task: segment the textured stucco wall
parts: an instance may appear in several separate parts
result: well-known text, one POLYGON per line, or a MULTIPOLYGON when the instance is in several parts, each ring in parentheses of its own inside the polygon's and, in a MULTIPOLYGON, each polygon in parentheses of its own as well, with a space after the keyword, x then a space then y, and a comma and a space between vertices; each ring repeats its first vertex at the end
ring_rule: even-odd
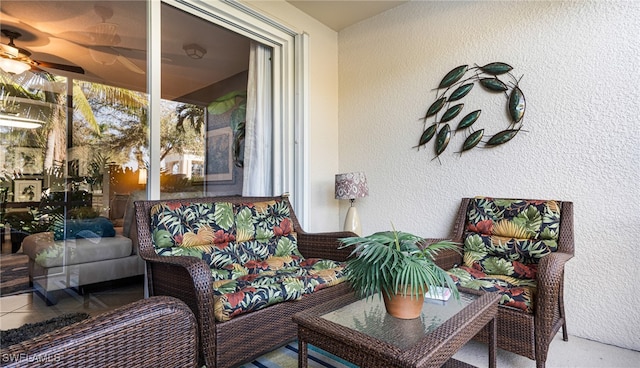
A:
MULTIPOLYGON (((567 264, 565 298, 570 334, 640 351, 640 309, 634 288, 640 281, 637 265, 637 233, 640 228, 639 187, 640 171, 639 68, 640 2, 417 2, 408 3, 339 32, 339 171, 363 170, 367 174, 371 196, 357 201, 364 233, 395 228, 425 236, 447 236, 461 196, 481 195, 569 200, 575 202, 575 235, 576 257, 567 264), (453 137, 450 148, 434 161, 433 142, 424 150, 412 149, 424 128, 419 120, 436 97, 433 90, 448 71, 461 64, 485 64, 496 60, 512 64, 527 102, 524 131, 508 144, 492 149, 476 149, 460 156, 461 136, 453 137)), ((487 118, 477 123, 491 133, 507 127, 504 116, 499 113, 506 100, 478 90, 465 98, 469 112, 481 103, 487 118)), ((343 219, 347 205, 340 207, 343 219)))

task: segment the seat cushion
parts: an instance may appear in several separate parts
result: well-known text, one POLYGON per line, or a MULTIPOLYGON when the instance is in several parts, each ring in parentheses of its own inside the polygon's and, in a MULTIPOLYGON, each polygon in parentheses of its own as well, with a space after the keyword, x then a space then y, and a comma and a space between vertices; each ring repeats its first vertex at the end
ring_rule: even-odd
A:
POLYGON ((23 248, 25 253, 36 263, 42 267, 47 268, 59 266, 67 266, 111 259, 124 258, 132 255, 132 244, 131 239, 118 235, 113 237, 97 238, 82 238, 54 241, 52 232, 45 232, 29 235, 23 242, 23 248))
MULTIPOLYGON (((135 237, 135 215, 134 202, 147 199, 147 194, 145 190, 132 191, 128 198, 124 210, 122 235, 130 238, 135 237)), ((197 191, 164 192, 160 193, 161 199, 175 199, 184 198, 201 197, 207 194, 201 190, 197 191)))
POLYGON ((329 260, 305 259, 297 248, 297 235, 294 229, 287 201, 278 199, 261 202, 234 204, 224 202, 183 204, 176 202, 163 202, 152 207, 150 211, 153 243, 157 253, 163 256, 192 256, 202 259, 210 266, 214 287, 215 317, 220 321, 225 321, 240 314, 260 309, 279 302, 299 299, 306 294, 342 282, 344 264, 329 260))
POLYGON ((151 221, 153 228, 153 243, 158 254, 163 255, 176 247, 207 252, 212 251, 214 245, 225 245, 231 241, 235 241, 235 222, 233 206, 229 203, 195 203, 183 205, 178 202, 164 202, 152 207, 150 211, 151 221))
POLYGON ((343 273, 344 263, 327 260, 307 259, 292 267, 286 267, 244 275, 232 280, 225 280, 214 283, 214 306, 216 319, 220 321, 226 321, 241 314, 261 309, 273 304, 286 301, 298 300, 307 294, 344 281, 343 273))
POLYGON ((255 274, 265 271, 275 270, 285 267, 293 267, 299 265, 303 258, 299 253, 293 255, 290 250, 296 240, 292 235, 285 237, 276 237, 264 242, 252 241, 238 243, 234 241, 221 244, 215 244, 205 251, 200 249, 183 247, 174 247, 161 249, 158 253, 164 256, 191 256, 199 258, 205 261, 211 269, 212 276, 214 281, 235 279, 245 275, 255 274))
POLYGON ((522 279, 501 275, 491 275, 465 266, 461 266, 456 268, 449 270, 449 274, 458 286, 475 290, 481 290, 489 292, 499 292, 502 296, 498 303, 508 307, 515 308, 528 313, 533 313, 536 288, 536 281, 533 279, 522 279))
POLYGON ((176 202, 164 202, 153 207, 150 212, 154 245, 158 254, 165 256, 193 256, 203 259, 211 268, 214 281, 237 278, 244 275, 288 267, 297 266, 303 258, 297 247, 297 236, 293 229, 289 208, 286 202, 277 200, 265 202, 251 203, 235 206, 228 202, 180 204, 176 202))

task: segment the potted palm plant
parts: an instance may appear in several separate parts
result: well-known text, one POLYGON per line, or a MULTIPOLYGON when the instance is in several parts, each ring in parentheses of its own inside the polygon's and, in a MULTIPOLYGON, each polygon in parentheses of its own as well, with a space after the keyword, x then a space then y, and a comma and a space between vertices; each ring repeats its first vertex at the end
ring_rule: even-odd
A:
POLYGON ((345 268, 346 277, 351 283, 357 295, 368 298, 376 294, 384 300, 387 312, 395 317, 406 319, 416 318, 420 316, 425 294, 431 288, 449 288, 455 298, 460 297, 455 284, 447 273, 433 262, 435 255, 442 250, 457 250, 457 244, 447 240, 426 244, 425 239, 409 233, 393 231, 377 232, 364 237, 341 238, 341 248, 355 246, 345 268))
POLYGON ((20 248, 25 237, 31 234, 41 232, 48 231, 49 224, 41 218, 37 210, 31 210, 23 212, 11 212, 6 215, 4 221, 10 225, 11 233, 12 253, 16 253, 20 248))

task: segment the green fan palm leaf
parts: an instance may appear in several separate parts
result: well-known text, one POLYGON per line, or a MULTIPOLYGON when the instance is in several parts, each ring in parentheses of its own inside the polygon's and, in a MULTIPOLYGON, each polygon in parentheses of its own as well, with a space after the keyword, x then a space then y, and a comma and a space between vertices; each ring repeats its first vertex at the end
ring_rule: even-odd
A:
POLYGON ((414 296, 426 293, 429 288, 434 286, 450 288, 455 296, 459 297, 454 283, 447 273, 435 264, 434 258, 438 252, 445 250, 458 250, 458 244, 447 240, 426 244, 423 238, 404 232, 399 232, 395 231, 379 232, 363 237, 351 237, 341 239, 342 247, 354 247, 345 270, 346 275, 357 294, 363 297, 370 297, 377 293, 381 296, 383 292, 389 295, 400 292, 414 296))

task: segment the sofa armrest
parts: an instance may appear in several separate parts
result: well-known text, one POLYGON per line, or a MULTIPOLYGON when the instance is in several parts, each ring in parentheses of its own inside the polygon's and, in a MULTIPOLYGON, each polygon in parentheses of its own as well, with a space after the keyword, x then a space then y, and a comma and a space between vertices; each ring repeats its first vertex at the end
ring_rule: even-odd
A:
POLYGON ((348 258, 352 251, 352 248, 339 248, 341 244, 338 239, 357 236, 355 233, 349 232, 308 233, 301 230, 298 234, 298 248, 305 258, 313 258, 328 259, 336 261, 344 261, 348 258))
POLYGON ((4 367, 17 367, 68 366, 88 367, 93 366, 118 367, 130 366, 141 367, 158 367, 162 366, 183 367, 196 367, 198 362, 198 339, 196 319, 186 305, 175 298, 163 297, 154 297, 131 303, 119 308, 9 347, 2 350, 1 359, 4 367))
POLYGON ((23 253, 29 256, 30 260, 35 260, 38 254, 45 250, 54 245, 54 239, 53 232, 39 232, 41 233, 36 233, 26 236, 22 244, 23 253))
POLYGON ((213 281, 210 267, 201 259, 189 256, 169 257, 159 256, 155 254, 151 255, 141 252, 140 256, 144 259, 146 263, 148 287, 150 296, 171 296, 179 299, 187 304, 195 316, 202 331, 201 335, 201 352, 200 361, 207 365, 214 365, 214 361, 207 361, 207 357, 215 357, 216 345, 216 338, 215 334, 217 322, 213 313, 214 309, 214 300, 212 295, 213 287, 213 281))

